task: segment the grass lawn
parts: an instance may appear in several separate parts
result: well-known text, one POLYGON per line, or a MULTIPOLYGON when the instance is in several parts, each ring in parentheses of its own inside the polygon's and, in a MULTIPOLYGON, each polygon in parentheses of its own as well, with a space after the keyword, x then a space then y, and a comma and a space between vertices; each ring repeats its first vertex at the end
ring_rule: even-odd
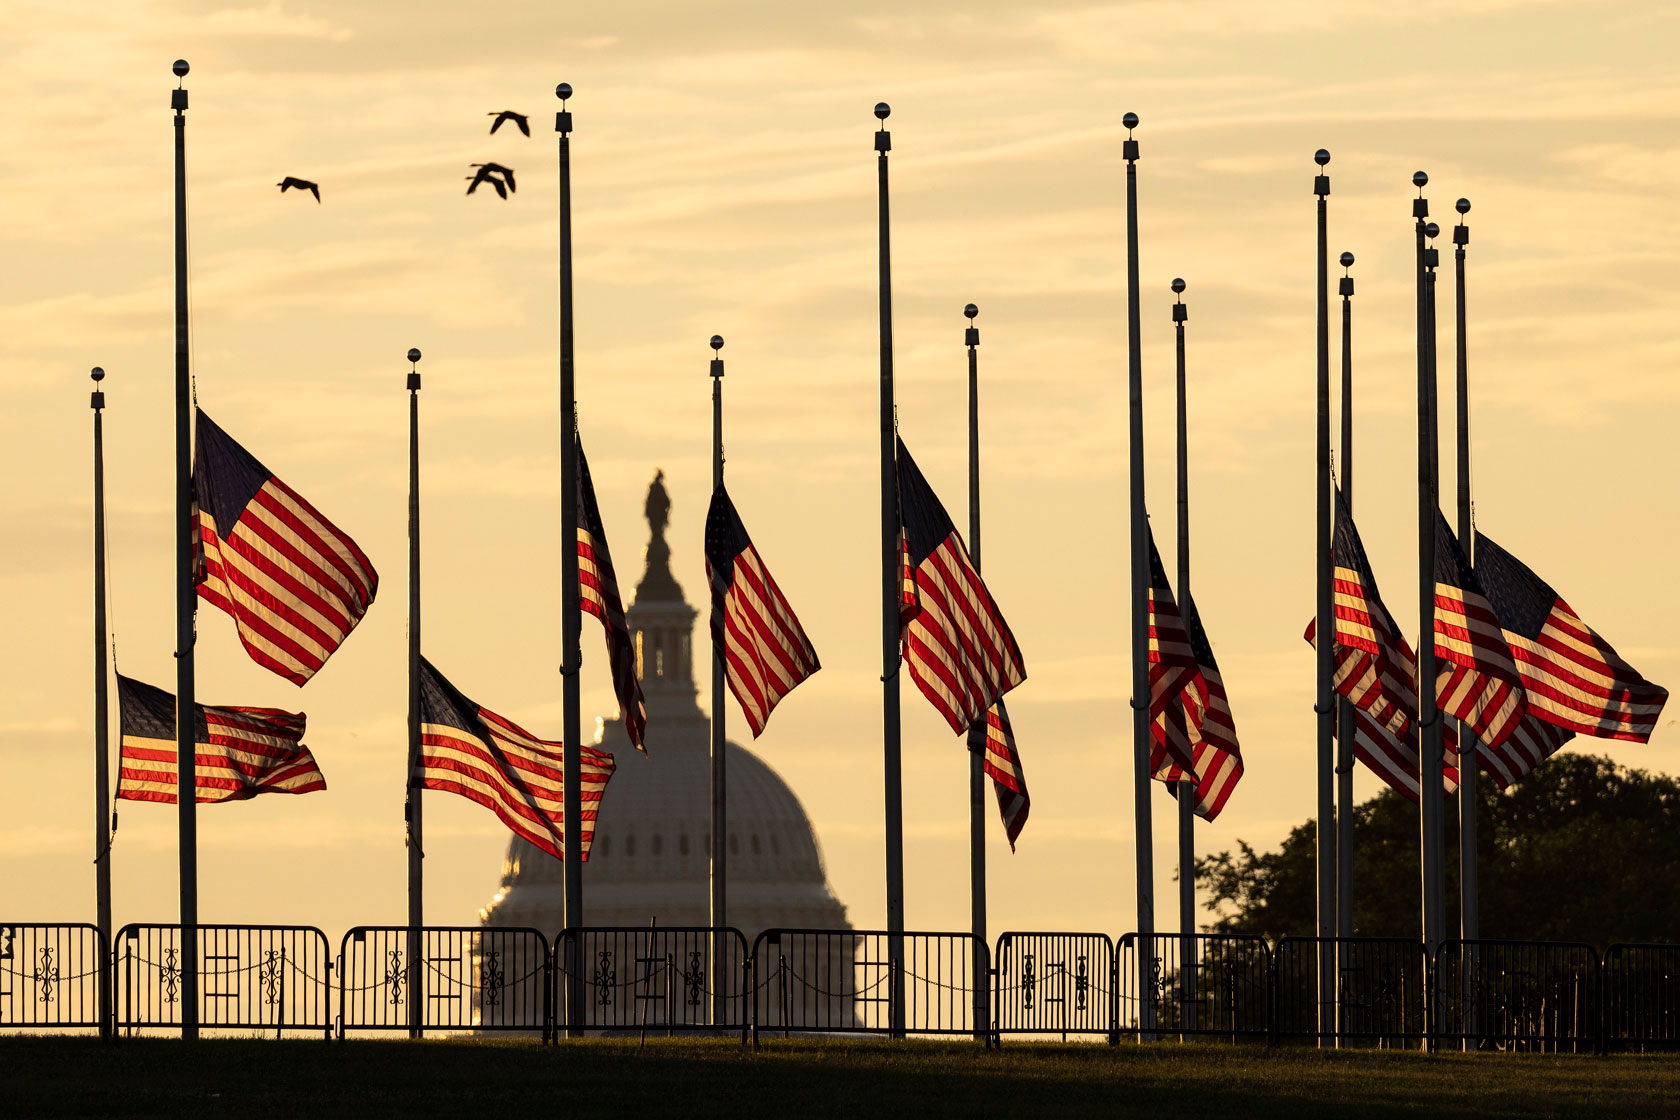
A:
POLYGON ((137 1039, 104 1046, 92 1038, 0 1037, 0 1116, 267 1116, 304 1118, 440 1115, 504 1120, 541 1114, 566 1119, 732 1116, 776 1118, 902 1116, 1212 1117, 1218 1120, 1347 1116, 1362 1120, 1401 1115, 1440 1117, 1661 1117, 1680 1114, 1680 1055, 1560 1056, 1499 1054, 1430 1056, 1413 1052, 1322 1052, 1304 1048, 1156 1045, 1011 1044, 991 1053, 969 1042, 766 1040, 758 1051, 719 1039, 589 1040, 545 1048, 527 1041, 318 1041, 137 1039))

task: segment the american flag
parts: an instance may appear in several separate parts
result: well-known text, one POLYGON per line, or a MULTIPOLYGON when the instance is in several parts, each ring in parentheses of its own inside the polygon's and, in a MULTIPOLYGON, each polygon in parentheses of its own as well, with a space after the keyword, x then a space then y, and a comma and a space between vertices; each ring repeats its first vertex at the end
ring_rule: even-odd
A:
POLYGON ((1573 737, 1575 733, 1542 720, 1531 708, 1524 715, 1507 739, 1497 748, 1490 748, 1481 743, 1477 743, 1477 757, 1480 768, 1492 775, 1501 789, 1506 789, 1548 758, 1573 737))
POLYGON ((379 577, 359 546, 198 410, 193 484, 196 502, 195 532, 199 597, 232 616, 240 639, 253 660, 302 687, 349 635, 374 599, 379 577))
POLYGON ((1243 762, 1221 674, 1193 601, 1188 599, 1184 605, 1184 616, 1191 649, 1206 688, 1206 700, 1196 713, 1192 766, 1188 769, 1171 760, 1154 775, 1164 782, 1175 783, 1188 779, 1195 780, 1195 813, 1210 821, 1218 816, 1243 774, 1243 762))
MULTIPOLYGON (((426 660, 421 661, 421 773, 410 780, 413 787, 455 793, 492 810, 511 831, 557 858, 564 858, 564 764, 562 743, 538 739, 516 724, 466 698, 426 660)), ((601 796, 616 766, 611 754, 587 745, 581 745, 582 859, 587 862, 601 796)))
POLYGON ((1025 667, 1012 633, 975 568, 951 520, 900 439, 897 445, 898 492, 903 554, 900 618, 903 652, 913 680, 959 735, 965 732, 1005 693, 1025 680, 1025 667))
POLYGON ((714 645, 723 657, 729 687, 739 703, 756 739, 776 705, 787 693, 820 668, 817 656, 788 602, 760 558, 725 489, 720 485, 713 494, 705 529, 705 560, 712 601, 711 624, 714 645))
MULTIPOLYGON (((1005 706, 1001 699, 986 712, 982 767, 985 773, 991 778, 1004 828, 1012 850, 1029 814, 1030 800, 1019 755, 1005 706)), ((971 750, 975 749, 971 738, 971 750)))
POLYGON ((1147 528, 1151 574, 1149 601, 1149 651, 1150 715, 1153 744, 1150 770, 1157 775, 1172 764, 1194 772, 1194 745, 1200 733, 1199 722, 1208 702, 1208 688, 1161 561, 1151 528, 1147 528))
POLYGON ((645 753, 646 706, 636 668, 635 651, 626 618, 581 439, 576 444, 577 468, 577 547, 579 562, 580 608, 598 618, 603 626, 613 682, 625 728, 631 743, 645 753))
POLYGON ((1450 527, 1437 509, 1436 522, 1434 631, 1437 662, 1436 696, 1441 711, 1460 719, 1490 750, 1499 748, 1523 718, 1525 699, 1523 686, 1497 617, 1450 527))
POLYGON ((1475 569, 1498 620, 1527 694, 1528 712, 1563 729, 1594 736, 1647 742, 1668 697, 1667 690, 1644 679, 1539 576, 1479 531, 1476 535, 1475 569))
MULTIPOLYGON (((269 708, 196 705, 194 722, 196 802, 207 803, 243 800, 264 793, 304 793, 326 789, 326 783, 308 748, 302 745, 306 716, 269 708)), ((121 734, 117 798, 176 804, 179 777, 176 749, 176 697, 162 689, 118 675, 121 734)))

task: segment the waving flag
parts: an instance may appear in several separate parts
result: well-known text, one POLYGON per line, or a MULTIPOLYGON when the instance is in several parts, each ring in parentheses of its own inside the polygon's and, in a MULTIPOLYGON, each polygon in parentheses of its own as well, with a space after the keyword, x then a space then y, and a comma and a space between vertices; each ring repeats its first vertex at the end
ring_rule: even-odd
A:
POLYGON ((1497 617, 1449 526, 1437 509, 1436 523, 1434 631, 1437 662, 1436 694, 1440 710, 1463 721, 1483 744, 1494 750, 1501 746, 1522 719, 1525 702, 1524 691, 1511 651, 1504 638, 1497 617))
MULTIPOLYGON (((466 698, 424 658, 421 663, 421 773, 410 780, 414 787, 455 793, 492 810, 511 831, 556 858, 564 858, 564 771, 562 743, 537 739, 516 724, 466 698)), ((581 746, 582 859, 587 862, 601 796, 616 766, 611 754, 586 745, 581 746)))
POLYGON ((1497 749, 1478 743, 1477 756, 1481 769, 1492 775, 1501 789, 1507 789, 1548 758, 1573 737, 1575 733, 1542 720, 1532 709, 1525 713, 1508 738, 1497 749))
MULTIPOLYGON (((307 717, 270 708, 197 705, 194 719, 196 802, 209 803, 243 800, 264 793, 304 793, 326 789, 326 783, 308 748, 301 743, 307 717)), ((162 689, 118 675, 121 734, 117 798, 176 804, 179 777, 176 749, 176 697, 162 689)))
POLYGON ((903 555, 903 591, 900 614, 903 655, 920 690, 959 735, 980 719, 1000 697, 1025 679, 1025 667, 1011 631, 983 582, 949 516, 900 439, 897 445, 899 506, 903 555))
POLYGON ((199 410, 197 414, 193 484, 196 501, 195 532, 198 555, 198 595, 231 615, 242 643, 255 661, 301 687, 316 673, 362 618, 377 591, 378 574, 357 545, 199 410))
POLYGON ((1208 702, 1209 691, 1161 561, 1150 526, 1147 530, 1151 570, 1149 601, 1149 656, 1150 710, 1152 741, 1151 771, 1156 774, 1173 765, 1194 772, 1194 745, 1200 735, 1199 723, 1208 702))
POLYGON ((1476 569, 1526 691, 1528 712, 1539 719, 1568 730, 1594 736, 1648 742, 1668 697, 1667 690, 1644 679, 1543 580, 1484 534, 1476 532, 1476 569))
POLYGON ((711 626, 714 644, 723 657, 728 685, 741 707, 756 739, 761 733, 773 709, 786 694, 820 668, 819 661, 796 616, 760 558, 724 487, 716 488, 706 520, 705 560, 712 601, 711 626))
POLYGON ((1195 782, 1195 813, 1210 821, 1218 816, 1243 774, 1243 762, 1221 675, 1193 601, 1187 600, 1184 606, 1184 616, 1190 647, 1206 689, 1206 701, 1199 706, 1194 723, 1192 765, 1188 768, 1173 760, 1156 770, 1155 776, 1164 782, 1175 783, 1189 779, 1195 782))
POLYGON ((1018 752, 1003 700, 999 700, 986 714, 982 768, 991 779, 1006 834, 1012 850, 1029 814, 1030 801, 1018 752))
POLYGON ((627 734, 631 742, 645 753, 646 706, 637 673, 634 646, 629 630, 583 447, 580 439, 576 445, 577 465, 577 548, 579 560, 579 589, 581 609, 597 617, 603 625, 614 687, 627 734))

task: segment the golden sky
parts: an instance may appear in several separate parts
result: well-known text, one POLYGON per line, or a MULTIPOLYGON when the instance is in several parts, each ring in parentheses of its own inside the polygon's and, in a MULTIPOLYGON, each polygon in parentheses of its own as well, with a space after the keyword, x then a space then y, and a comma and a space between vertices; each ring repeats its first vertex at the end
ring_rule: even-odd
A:
MULTIPOLYGON (((991 926, 1127 930, 1134 924, 1127 634, 1123 111, 1138 112, 1148 490, 1167 564, 1173 564, 1170 278, 1188 280, 1193 587, 1225 678, 1249 770, 1219 822, 1196 826, 1199 849, 1271 844, 1314 811, 1312 653, 1299 637, 1313 606, 1313 149, 1331 149, 1331 252, 1354 251, 1358 519, 1391 608, 1415 636, 1415 396, 1410 173, 1425 168, 1436 221, 1470 196, 1474 475, 1479 527, 1528 562, 1653 681, 1680 681, 1673 517, 1680 405, 1673 293, 1680 288, 1680 83, 1671 66, 1680 18, 1668 4, 1463 0, 1395 4, 1153 0, 1119 3, 601 5, 7 0, 4 25, 0 349, 7 435, 0 443, 0 568, 9 640, 0 644, 0 916, 63 921, 92 917, 90 365, 105 366, 113 621, 122 671, 172 688, 171 60, 188 58, 194 362, 201 402, 237 439, 363 545, 382 575, 381 595, 349 642, 303 692, 249 661, 221 612, 199 613, 199 699, 305 710, 328 792, 200 808, 201 919, 348 925, 403 920, 407 347, 422 348, 426 650, 468 694, 535 731, 559 737, 555 82, 573 83, 579 412, 607 529, 625 583, 639 575, 644 488, 659 467, 669 478, 676 576, 697 603, 709 472, 709 334, 726 336, 729 480, 736 503, 825 664, 781 706, 757 748, 804 799, 854 925, 882 923, 873 103, 891 102, 898 393, 902 434, 960 525, 966 522, 964 302, 980 305, 986 576, 1024 651, 1030 679, 1009 698, 1034 809, 1014 856, 991 821, 991 926), (462 195, 471 162, 514 166, 515 196, 462 195), (530 112, 534 136, 487 132, 489 110, 530 112), (287 174, 319 181, 323 203, 275 189, 287 174)), ((927 930, 967 925, 967 755, 943 720, 910 688, 903 699, 907 924, 927 930)), ((469 923, 494 889, 507 833, 476 804, 427 797, 427 920, 469 923)), ((176 911, 173 810, 124 802, 114 856, 117 920, 171 921, 176 911)), ((1668 717, 1649 745, 1586 742, 1626 763, 1680 773, 1680 739, 1668 717)), ((595 624, 585 623, 584 723, 615 706, 595 624)), ((1160 928, 1174 927, 1171 801, 1155 794, 1160 928)))

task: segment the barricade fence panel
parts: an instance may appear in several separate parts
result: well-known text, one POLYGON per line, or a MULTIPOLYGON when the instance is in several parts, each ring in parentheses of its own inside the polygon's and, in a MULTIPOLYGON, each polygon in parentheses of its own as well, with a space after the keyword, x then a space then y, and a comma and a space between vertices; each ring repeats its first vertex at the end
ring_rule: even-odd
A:
POLYGON ((1438 1002, 1438 1037, 1448 1045, 1455 1043, 1472 1049, 1489 1048, 1547 1051, 1587 1052, 1597 1049, 1601 1037, 1600 960, 1594 947, 1581 943, 1447 940, 1437 951, 1435 993, 1438 1002))
POLYGON ((351 1031, 523 1032, 547 1038, 552 1022, 549 944, 540 930, 524 927, 362 927, 350 929, 341 943, 339 985, 340 1034, 351 1031))
POLYGON ((556 1026, 563 1030, 630 1032, 724 1031, 744 1034, 748 1028, 749 1001, 746 994, 751 962, 743 933, 732 927, 584 927, 564 930, 556 936, 554 952, 556 1026), (582 991, 568 1000, 567 989, 575 983, 582 991))
MULTIPOLYGON (((209 924, 198 926, 199 1021, 201 1029, 317 1033, 331 1035, 331 954, 324 932, 314 927, 209 924)), ((116 1028, 133 1033, 144 1029, 179 1027, 182 1011, 184 958, 180 925, 135 923, 120 928, 112 943, 112 966, 116 1028)))
POLYGON ((1601 1028, 1604 1047, 1622 1049, 1651 1049, 1680 1047, 1680 944, 1610 944, 1604 956, 1601 993, 1602 1003, 1601 1028))
POLYGON ((984 1034, 985 1023, 976 1014, 977 1005, 983 1015, 987 991, 975 979, 985 974, 989 953, 971 934, 801 929, 767 929, 753 942, 753 1032, 815 1033, 984 1034))
POLYGON ((1428 1037, 1427 1003, 1430 968, 1423 942, 1401 938, 1354 937, 1348 938, 1284 937, 1274 949, 1275 1038, 1279 1041, 1398 1048, 1426 1045, 1428 1037), (1327 957, 1336 977, 1332 1003, 1322 1005, 1318 982, 1321 959, 1327 957))
POLYGON ((996 972, 992 1003, 993 1029, 997 1034, 1031 1034, 1048 1036, 1093 1035, 1113 1038, 1115 1017, 1114 946, 1108 935, 1097 933, 1042 933, 1013 931, 1000 934, 993 957, 996 972))
POLYGON ((108 959, 107 948, 98 927, 83 923, 0 923, 0 1028, 101 1028, 104 1016, 101 1009, 100 988, 108 959))
POLYGON ((1122 937, 1116 951, 1115 982, 1115 1020, 1117 1033, 1141 1039, 1156 1037, 1220 1038, 1232 1041, 1264 1041, 1269 1035, 1270 981, 1270 950, 1262 937, 1242 935, 1155 933, 1146 938, 1130 932, 1122 937))

